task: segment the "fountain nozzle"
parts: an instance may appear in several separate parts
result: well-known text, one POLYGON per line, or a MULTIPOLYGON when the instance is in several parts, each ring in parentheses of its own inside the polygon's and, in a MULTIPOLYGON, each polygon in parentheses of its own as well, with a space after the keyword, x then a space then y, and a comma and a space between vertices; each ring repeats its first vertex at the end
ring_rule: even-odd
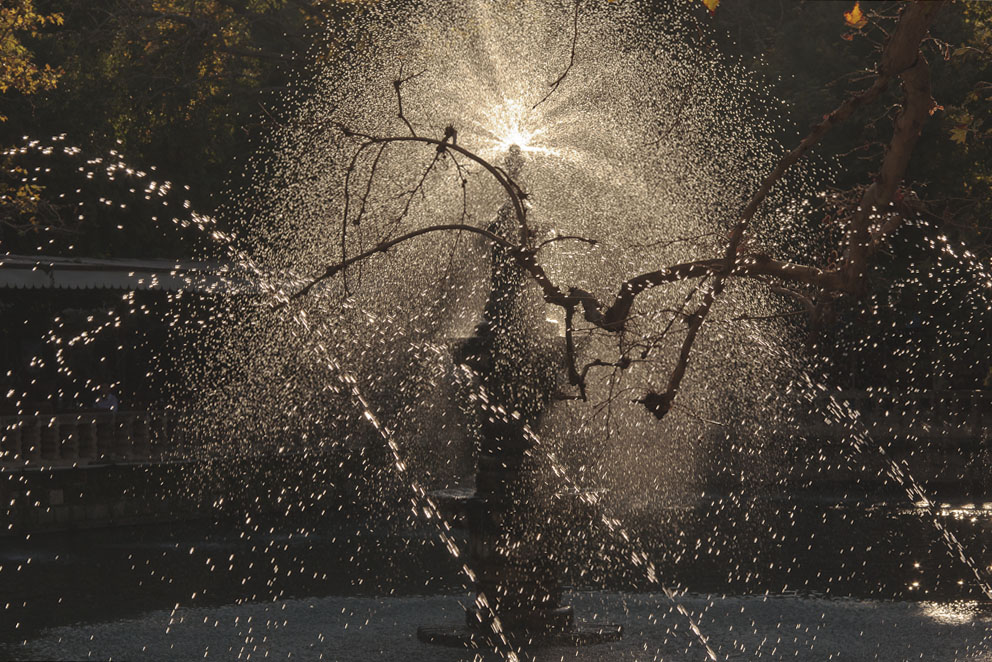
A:
POLYGON ((523 165, 524 161, 521 147, 517 144, 513 144, 508 148, 505 160, 505 165, 507 173, 512 177, 517 177, 523 165))

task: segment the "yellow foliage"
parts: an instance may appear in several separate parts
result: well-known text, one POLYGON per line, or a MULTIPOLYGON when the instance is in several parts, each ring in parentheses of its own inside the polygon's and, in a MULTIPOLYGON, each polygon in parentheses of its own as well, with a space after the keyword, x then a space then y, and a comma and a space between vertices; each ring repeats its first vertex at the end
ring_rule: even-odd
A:
POLYGON ((716 10, 721 0, 702 0, 703 3, 712 15, 716 10))
POLYGON ((867 19, 864 15, 860 7, 860 2, 855 2, 854 7, 848 12, 844 12, 845 23, 849 26, 858 29, 860 29, 867 24, 867 19))
MULTIPOLYGON (((0 10, 0 94, 12 89, 24 94, 29 94, 54 88, 62 72, 47 65, 39 67, 35 64, 33 54, 21 41, 22 36, 37 37, 40 29, 47 26, 64 24, 62 14, 38 14, 32 0, 6 0, 0 10)), ((6 117, 0 116, 0 121, 5 121, 6 117)))
POLYGON ((967 124, 960 124, 954 126, 950 131, 950 136, 951 140, 962 145, 966 144, 969 128, 967 124))
POLYGON ((967 144, 968 135, 974 128, 974 118, 969 112, 956 109, 951 118, 955 123, 950 130, 950 139, 954 142, 963 145, 967 144))

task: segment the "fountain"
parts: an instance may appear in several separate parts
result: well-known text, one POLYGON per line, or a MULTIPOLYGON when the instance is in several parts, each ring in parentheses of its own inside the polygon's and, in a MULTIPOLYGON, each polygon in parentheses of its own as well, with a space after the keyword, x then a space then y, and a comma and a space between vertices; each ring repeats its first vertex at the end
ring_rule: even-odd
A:
MULTIPOLYGON (((68 642, 72 654, 135 657, 131 633, 160 654, 362 658, 374 651, 439 660, 459 654, 410 642, 415 627, 420 641, 480 649, 514 660, 534 645, 564 646, 578 659, 767 657, 899 659, 932 651, 930 635, 954 638, 943 659, 980 653, 988 643, 987 586, 979 554, 989 507, 935 502, 905 444, 935 428, 897 394, 841 392, 821 385, 792 320, 807 313, 828 328, 837 300, 860 288, 831 264, 782 264, 768 255, 810 253, 818 238, 798 220, 818 203, 823 164, 800 162, 778 144, 778 101, 761 97, 755 77, 698 40, 689 5, 672 5, 663 29, 648 24, 634 3, 451 2, 412 7, 388 2, 371 11, 352 52, 340 53, 274 139, 281 147, 250 194, 255 215, 231 233, 199 214, 181 220, 215 236, 238 289, 210 303, 209 320, 167 314, 183 343, 168 362, 180 364, 170 419, 189 432, 197 460, 188 483, 220 513, 233 512, 211 535, 183 534, 127 549, 128 571, 164 592, 146 619, 99 628, 100 649, 71 628, 31 639, 41 657, 68 642), (952 567, 932 560, 947 548, 959 561, 952 567), (442 543, 436 547, 421 534, 426 520, 442 543), (468 593, 473 605, 464 613, 450 606, 468 593), (836 492, 815 491, 841 475, 836 492)), ((988 422, 976 416, 947 428, 981 438, 988 422)), ((810 134, 828 130, 852 110, 843 104, 810 134)))
MULTIPOLYGON (((505 247, 493 245, 491 283, 483 319, 470 339, 459 348, 457 361, 478 380, 473 399, 477 410, 478 456, 474 490, 433 493, 443 513, 468 529, 469 563, 475 575, 476 605, 466 612, 466 626, 454 628, 420 627, 417 636, 424 642, 477 648, 500 646, 495 633, 503 633, 513 643, 530 645, 599 643, 619 638, 620 626, 583 626, 575 623, 572 607, 561 605, 562 592, 553 544, 564 532, 550 530, 546 517, 542 523, 537 495, 538 473, 525 467, 536 450, 528 427, 536 428, 557 384, 556 374, 561 370, 561 351, 553 345, 556 338, 542 337, 543 304, 537 292, 527 291, 528 275, 515 265, 505 247)), ((513 204, 508 201, 501 207, 487 230, 510 241, 517 233, 513 204)), ((523 159, 519 145, 510 145, 503 171, 521 188, 523 159)))

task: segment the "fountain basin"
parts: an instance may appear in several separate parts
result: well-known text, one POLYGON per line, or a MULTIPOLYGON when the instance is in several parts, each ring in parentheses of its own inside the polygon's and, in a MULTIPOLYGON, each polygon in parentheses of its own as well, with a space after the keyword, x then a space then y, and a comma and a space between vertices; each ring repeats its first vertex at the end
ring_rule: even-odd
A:
MULTIPOLYGON (((128 620, 53 628, 21 645, 0 646, 0 656, 23 660, 58 659, 140 659, 144 660, 221 659, 323 660, 362 662, 399 659, 414 662, 456 662, 501 660, 497 653, 441 647, 426 647, 411 635, 415 624, 426 616, 453 618, 451 595, 383 598, 337 596, 203 608, 156 611, 128 620)), ((979 662, 987 658, 992 611, 977 603, 918 603, 882 600, 831 599, 820 596, 778 595, 713 596, 692 593, 681 598, 683 606, 701 617, 701 625, 720 659, 784 659, 813 662, 831 659, 888 662, 923 659, 933 662, 979 662)), ((567 598, 584 612, 626 622, 625 639, 581 648, 559 641, 532 654, 541 662, 621 662, 662 660, 676 662, 706 659, 665 595, 654 593, 576 592, 567 598)))

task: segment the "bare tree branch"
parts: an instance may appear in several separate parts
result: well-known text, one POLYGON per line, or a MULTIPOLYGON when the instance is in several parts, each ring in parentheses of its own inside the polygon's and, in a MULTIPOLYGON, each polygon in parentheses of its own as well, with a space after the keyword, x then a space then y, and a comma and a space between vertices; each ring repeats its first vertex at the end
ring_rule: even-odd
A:
POLYGON ((567 306, 565 309, 565 328, 566 350, 566 367, 568 374, 570 384, 579 388, 580 392, 580 399, 586 400, 586 390, 584 376, 579 374, 576 369, 576 355, 573 331, 573 318, 575 310, 575 306, 567 306))
MULTIPOLYGON (((340 127, 346 136, 363 138, 367 141, 362 147, 370 146, 374 144, 415 142, 434 146, 444 151, 452 151, 460 154, 483 167, 500 185, 510 198, 521 233, 521 244, 526 245, 532 237, 527 221, 525 208, 523 204, 526 194, 506 172, 490 163, 481 157, 459 145, 446 139, 436 139, 423 136, 377 136, 353 130, 347 127, 340 127)), ((354 167, 355 159, 353 159, 350 170, 354 167)))
POLYGON ((404 78, 402 74, 402 65, 398 76, 400 77, 393 81, 393 85, 397 101, 398 113, 398 118, 404 122, 410 131, 411 136, 417 137, 415 129, 404 113, 402 98, 401 85, 422 75, 426 70, 408 76, 404 78))
POLYGON ((327 267, 322 275, 316 277, 299 290, 288 297, 287 301, 279 304, 276 308, 283 308, 288 301, 299 299, 309 293, 316 285, 331 278, 351 265, 368 258, 378 253, 384 253, 393 247, 412 239, 429 233, 451 231, 465 231, 478 234, 493 242, 512 249, 517 247, 498 235, 481 228, 459 223, 460 224, 445 224, 425 227, 381 243, 370 249, 327 267))
POLYGON ((773 285, 769 288, 775 293, 791 297, 799 302, 807 313, 812 316, 814 312, 814 302, 810 298, 803 294, 794 290, 787 288, 773 285))
POLYGON ((673 131, 681 122, 683 112, 690 96, 694 89, 696 80, 693 76, 684 92, 675 113, 674 117, 670 122, 668 128, 656 139, 647 143, 646 146, 656 146, 664 142, 673 131))
POLYGON ((749 201, 732 233, 727 252, 730 259, 734 257, 746 231, 759 206, 766 198, 772 187, 784 174, 793 165, 832 128, 849 117, 860 108, 876 100, 887 88, 892 79, 916 65, 918 59, 922 58, 919 47, 932 22, 945 0, 938 0, 934 2, 915 2, 906 6, 895 33, 889 40, 883 52, 875 81, 870 88, 845 100, 840 106, 830 113, 790 152, 782 158, 749 201))
MULTIPOLYGON (((701 304, 690 318, 687 333, 665 391, 661 393, 649 393, 641 402, 658 418, 664 417, 670 409, 685 373, 697 335, 717 296, 722 292, 726 279, 734 270, 746 231, 758 208, 778 179, 835 125, 851 116, 858 108, 875 99, 885 90, 893 76, 902 75, 907 95, 907 106, 896 121, 896 130, 890 145, 879 180, 866 191, 860 210, 852 221, 844 283, 849 289, 863 281, 870 240, 868 228, 868 210, 887 203, 903 175, 920 130, 932 103, 929 92, 929 72, 919 46, 943 2, 914 2, 905 8, 895 32, 884 48, 876 82, 868 90, 847 100, 830 114, 788 154, 782 158, 752 197, 731 233, 722 266, 716 270, 716 278, 701 304)), ((630 287, 620 310, 626 317, 636 293, 652 285, 649 281, 637 281, 642 288, 630 287)), ((760 261, 766 267, 772 267, 774 260, 760 261)), ((798 275, 790 270, 782 272, 798 275)))
POLYGON ((557 242, 567 240, 574 240, 589 244, 591 246, 596 246, 599 242, 596 240, 574 235, 561 235, 553 237, 542 242, 535 248, 535 252, 540 250, 547 245, 557 242))
MULTIPOLYGON (((850 225, 844 267, 848 279, 847 288, 852 291, 859 291, 863 288, 868 258, 879 243, 870 236, 871 215, 887 207, 904 176, 913 150, 933 104, 928 62, 917 48, 914 64, 903 72, 901 76, 905 93, 904 105, 894 124, 894 133, 884 157, 881 169, 875 181, 865 192, 850 225)), ((900 28, 896 28, 896 36, 900 35, 900 28)), ((892 228, 885 228, 885 233, 891 232, 892 228)))
MULTIPOLYGON (((633 276, 620 285, 614 301, 606 307, 592 293, 572 286, 566 295, 548 276, 537 260, 537 251, 549 243, 568 238, 594 243, 580 237, 560 237, 543 242, 535 249, 529 247, 532 238, 523 201, 526 195, 505 171, 454 142, 453 129, 441 140, 416 135, 410 124, 411 136, 374 136, 344 128, 345 136, 362 138, 346 177, 345 226, 348 218, 347 192, 351 173, 365 149, 397 143, 412 142, 435 146, 437 154, 460 155, 483 167, 508 195, 520 230, 519 244, 465 223, 432 226, 407 233, 350 258, 344 254, 345 238, 342 230, 342 260, 326 269, 325 273, 291 296, 291 300, 305 295, 316 284, 344 271, 349 265, 418 236, 432 232, 460 230, 476 233, 509 249, 508 256, 540 285, 546 302, 565 309, 566 341, 569 381, 586 397, 585 375, 591 367, 612 365, 618 371, 630 364, 621 347, 622 362, 612 364, 596 360, 577 371, 573 313, 581 306, 583 318, 594 327, 623 338, 637 296, 650 288, 689 279, 703 279, 693 294, 706 284, 702 301, 690 314, 682 312, 693 295, 688 296, 666 330, 679 319, 685 319, 687 330, 663 393, 649 392, 639 401, 660 419, 669 412, 687 371, 695 342, 729 277, 770 278, 785 284, 808 286, 818 292, 815 300, 771 281, 771 289, 798 298, 815 323, 827 314, 837 294, 857 293, 863 282, 868 258, 897 223, 890 218, 873 231, 873 213, 889 204, 905 173, 909 159, 931 107, 929 71, 919 46, 944 0, 933 2, 915 2, 904 7, 897 27, 884 48, 873 84, 867 90, 852 96, 823 118, 795 148, 783 156, 751 197, 729 235, 721 256, 678 264, 633 276), (858 109, 877 99, 895 77, 901 77, 906 98, 877 179, 863 194, 860 207, 849 223, 847 252, 842 265, 825 269, 779 260, 765 254, 744 251, 744 238, 755 215, 775 184, 833 127, 851 117, 858 109)), ((579 4, 577 0, 571 61, 548 95, 563 81, 574 63, 579 4)), ((399 84, 394 83, 403 121, 399 84)), ((459 165, 463 188, 467 180, 459 165)))
POLYGON ((558 78, 550 84, 550 88, 546 95, 539 101, 532 106, 532 110, 536 108, 547 100, 558 88, 565 79, 573 67, 575 62, 576 50, 578 35, 578 24, 579 12, 581 0, 575 0, 574 4, 573 25, 573 33, 571 43, 571 50, 569 62, 567 66, 558 78))

